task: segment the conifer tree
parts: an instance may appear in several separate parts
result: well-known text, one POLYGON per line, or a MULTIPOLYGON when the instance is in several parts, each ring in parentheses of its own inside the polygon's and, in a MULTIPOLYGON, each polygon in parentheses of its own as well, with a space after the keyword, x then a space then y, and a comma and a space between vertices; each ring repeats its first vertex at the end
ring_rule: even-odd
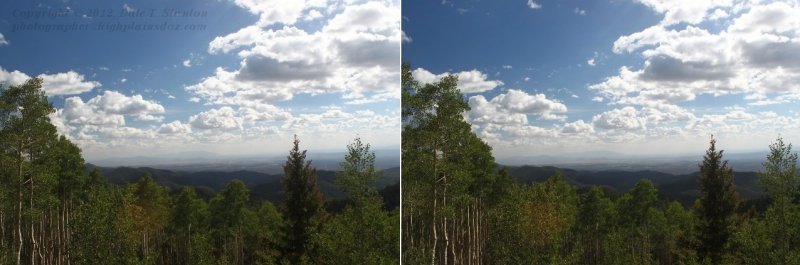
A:
POLYGON ((283 167, 285 175, 282 179, 284 188, 283 215, 287 222, 285 229, 286 243, 286 249, 284 254, 291 263, 298 264, 307 253, 307 244, 312 234, 318 230, 325 216, 323 196, 317 183, 316 169, 311 166, 311 161, 306 161, 306 150, 300 151, 299 146, 299 140, 295 137, 292 148, 283 167))
POLYGON ((734 183, 733 171, 728 165, 727 160, 723 160, 723 150, 716 151, 716 140, 712 137, 709 148, 704 157, 704 161, 699 165, 700 173, 698 180, 700 195, 695 204, 696 212, 698 216, 698 237, 699 241, 698 254, 701 259, 710 261, 714 264, 720 264, 726 244, 733 231, 737 208, 739 204, 739 196, 734 183))

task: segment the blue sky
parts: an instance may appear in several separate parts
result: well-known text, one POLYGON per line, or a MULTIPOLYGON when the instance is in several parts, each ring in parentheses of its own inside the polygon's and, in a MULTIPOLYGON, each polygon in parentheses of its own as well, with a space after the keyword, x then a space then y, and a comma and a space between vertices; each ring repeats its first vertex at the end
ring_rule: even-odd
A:
POLYGON ((399 1, 256 1, 246 0, 162 1, 158 0, 96 1, 59 0, 55 1, 9 1, 0 13, 0 84, 15 85, 34 75, 42 77, 50 100, 58 110, 51 118, 61 132, 80 145, 88 159, 176 153, 190 151, 206 151, 226 155, 281 154, 288 152, 293 134, 300 136, 303 147, 315 151, 343 151, 350 140, 358 136, 378 148, 397 148, 399 144, 399 88, 400 12, 399 1), (139 28, 122 30, 122 26, 139 28))
POLYGON ((791 142, 799 142, 800 62, 800 8, 796 2, 766 1, 692 1, 642 0, 600 1, 468 1, 447 0, 443 1, 403 1, 403 61, 411 64, 415 77, 424 82, 433 82, 446 73, 459 75, 461 87, 473 110, 464 114, 477 134, 493 146, 495 155, 501 158, 518 155, 555 155, 586 151, 611 151, 635 155, 676 154, 701 154, 707 148, 710 135, 714 134, 722 148, 735 152, 763 151, 779 135, 791 142))

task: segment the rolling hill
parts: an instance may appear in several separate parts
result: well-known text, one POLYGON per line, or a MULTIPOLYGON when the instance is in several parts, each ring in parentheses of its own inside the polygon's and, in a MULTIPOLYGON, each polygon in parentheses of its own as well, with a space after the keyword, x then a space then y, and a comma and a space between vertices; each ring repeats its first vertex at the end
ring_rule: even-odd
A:
MULTIPOLYGON (((270 174, 246 170, 230 171, 177 171, 147 167, 101 167, 91 164, 87 164, 87 172, 97 168, 110 183, 123 185, 137 182, 145 173, 149 172, 155 181, 167 187, 172 191, 176 191, 185 186, 190 186, 198 188, 198 193, 209 195, 215 191, 221 190, 226 184, 235 179, 241 180, 250 188, 252 197, 256 199, 264 199, 276 202, 281 200, 283 193, 283 187, 280 181, 284 174, 270 174)), ((400 167, 393 167, 382 170, 382 172, 374 185, 380 190, 385 198, 399 203, 399 187, 392 187, 399 183, 400 173, 400 167), (391 193, 396 193, 396 199, 391 197, 391 193)), ((336 186, 336 172, 328 170, 317 170, 317 181, 326 200, 346 200, 344 193, 336 186)))
MULTIPOLYGON (((624 192, 630 189, 641 179, 649 179, 655 184, 661 198, 669 200, 676 200, 681 202, 685 205, 690 205, 699 195, 696 179, 699 172, 678 175, 649 170, 634 171, 614 170, 591 171, 547 166, 508 166, 509 171, 520 183, 529 183, 542 182, 559 171, 566 181, 580 188, 595 186, 600 186, 610 191, 619 192, 624 192)), ((746 171, 742 172, 734 172, 734 181, 743 200, 757 200, 765 195, 763 189, 758 185, 756 172, 746 171)))

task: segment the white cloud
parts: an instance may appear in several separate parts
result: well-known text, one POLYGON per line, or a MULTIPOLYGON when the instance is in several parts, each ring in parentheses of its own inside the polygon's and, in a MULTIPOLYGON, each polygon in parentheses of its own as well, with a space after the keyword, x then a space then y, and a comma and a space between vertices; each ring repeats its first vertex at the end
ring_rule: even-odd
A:
POLYGON ((169 123, 160 125, 160 126, 157 131, 158 133, 163 134, 186 134, 191 133, 191 128, 188 124, 184 124, 179 121, 174 121, 169 123))
POLYGON ((571 134, 592 133, 594 132, 594 128, 592 124, 591 123, 587 123, 582 120, 577 120, 577 121, 569 123, 564 124, 562 131, 564 133, 571 134))
POLYGON ((543 94, 530 95, 523 91, 514 89, 509 89, 506 94, 500 94, 493 98, 492 102, 511 112, 544 115, 552 113, 563 113, 567 111, 567 107, 562 103, 549 99, 543 94))
POLYGON ((0 33, 0 45, 9 45, 9 41, 6 39, 2 33, 0 33))
POLYGON ((26 74, 16 70, 9 72, 0 67, 0 84, 3 84, 5 86, 17 86, 22 84, 26 82, 30 77, 26 74))
POLYGON ((101 86, 101 83, 96 81, 84 81, 84 76, 74 71, 69 71, 65 73, 45 74, 38 75, 43 81, 42 87, 49 96, 60 95, 71 95, 78 94, 92 90, 93 88, 101 86))
POLYGON ((534 1, 532 0, 528 0, 527 2, 527 6, 532 9, 538 9, 542 8, 542 6, 534 1))
POLYGON ((235 112, 232 108, 226 106, 218 109, 213 109, 194 115, 189 118, 189 124, 194 128, 205 130, 215 129, 224 130, 241 130, 243 125, 243 119, 237 116, 235 112))
POLYGON ((140 95, 127 96, 115 91, 110 91, 106 90, 102 95, 99 95, 87 101, 87 104, 93 105, 96 109, 104 112, 107 114, 116 114, 134 116, 156 113, 163 113, 165 110, 163 106, 154 101, 146 100, 140 95))
POLYGON ((510 65, 503 65, 502 68, 505 69, 512 69, 514 68, 510 65))
POLYGON ((127 12, 133 12, 137 10, 130 5, 126 3, 124 3, 123 6, 123 10, 125 10, 127 12))
POLYGON ((308 21, 310 21, 318 19, 323 17, 323 14, 317 10, 315 9, 311 9, 313 10, 308 11, 306 15, 304 16, 303 20, 308 21))
POLYGON ((71 97, 66 99, 62 109, 57 110, 55 117, 64 123, 71 126, 80 127, 88 125, 93 125, 97 126, 106 125, 120 126, 125 125, 125 116, 130 116, 142 121, 160 121, 164 117, 152 115, 166 112, 164 107, 156 102, 143 99, 141 95, 127 96, 115 91, 104 91, 104 93, 93 98, 85 102, 79 97, 71 97))
POLYGON ((262 26, 267 26, 278 23, 289 25, 296 23, 298 19, 302 17, 304 10, 311 7, 318 6, 320 1, 308 1, 300 0, 294 1, 272 0, 232 0, 235 4, 248 10, 250 13, 259 15, 259 20, 255 25, 262 26))
POLYGON ((704 19, 709 17, 709 11, 719 7, 726 8, 732 7, 734 1, 728 0, 689 1, 659 0, 637 0, 640 2, 658 12, 664 14, 664 17, 660 23, 664 25, 673 25, 682 22, 692 24, 700 24, 704 19))
POLYGON ((575 14, 583 16, 584 15, 586 15, 586 10, 581 9, 576 7, 573 11, 575 14))
MULTIPOLYGON (((644 59, 643 67, 637 70, 623 66, 617 75, 588 87, 613 102, 624 104, 643 104, 650 102, 673 104, 693 100, 703 94, 715 95, 744 94, 746 99, 759 101, 750 104, 760 105, 797 99, 800 94, 800 76, 795 69, 800 69, 800 7, 781 2, 752 5, 737 12, 733 10, 713 12, 720 16, 724 13, 729 15, 727 27, 716 33, 689 24, 683 28, 667 27, 670 23, 655 25, 644 30, 617 39, 614 44, 614 52, 619 53, 640 51, 644 59)), ((703 4, 697 14, 674 17, 669 19, 698 25, 697 19, 713 19, 700 11, 712 11, 709 7, 726 7, 730 4, 717 3, 708 5, 703 4)), ((682 8, 663 6, 661 2, 651 5, 662 13, 677 12, 682 8)))
POLYGON ((595 59, 593 58, 589 58, 587 61, 587 65, 594 66, 595 66, 595 59))
MULTIPOLYGON (((37 76, 43 80, 42 87, 48 96, 65 95, 71 95, 78 94, 92 90, 93 88, 101 86, 101 83, 94 81, 84 81, 84 76, 74 71, 69 71, 65 73, 47 74, 42 74, 37 76)), ((15 86, 23 84, 31 77, 26 74, 16 70, 9 72, 0 67, 0 84, 4 84, 7 86, 15 86)))
POLYGON ((528 122, 527 115, 523 113, 511 113, 508 110, 502 109, 494 102, 487 101, 482 95, 470 97, 468 102, 471 110, 466 113, 467 120, 474 124, 495 124, 499 125, 508 124, 527 124, 528 122))
POLYGON ((542 94, 530 95, 523 91, 514 89, 509 89, 506 94, 500 94, 488 101, 481 95, 473 96, 469 98, 469 104, 472 109, 465 114, 468 121, 474 124, 486 124, 505 125, 512 124, 523 125, 528 123, 528 115, 533 115, 546 120, 560 120, 566 118, 555 113, 564 113, 568 110, 564 104, 548 99, 542 94))
MULTIPOLYGON (((487 75, 475 69, 467 71, 463 71, 453 74, 459 79, 457 84, 462 93, 478 93, 488 91, 503 85, 503 82, 498 80, 489 80, 487 75)), ((422 68, 418 68, 412 71, 412 74, 415 79, 421 83, 434 83, 452 73, 447 72, 440 74, 434 74, 422 68)))
MULTIPOLYGON (((372 102, 399 98, 398 80, 401 36, 399 7, 389 3, 370 2, 341 8, 341 12, 332 14, 321 30, 309 33, 290 24, 291 19, 282 19, 283 27, 265 29, 258 24, 245 27, 231 34, 215 38, 209 45, 209 52, 213 54, 227 53, 239 50, 237 54, 242 60, 238 70, 217 69, 215 75, 204 78, 200 83, 188 86, 187 90, 213 104, 235 105, 251 98, 267 103, 282 100, 290 100, 295 94, 304 93, 308 94, 341 93, 343 98, 351 102, 372 102)), ((248 8, 254 4, 237 1, 248 8)), ((255 7, 258 12, 269 12, 255 7)))
POLYGON ((595 115, 592 120, 593 126, 604 129, 638 130, 646 129, 646 119, 640 116, 635 108, 629 106, 621 109, 614 109, 595 115))
POLYGON ((182 62, 182 63, 184 67, 192 67, 191 60, 192 59, 187 59, 182 62))
POLYGON ((126 83, 127 81, 127 79, 125 78, 123 78, 119 81, 122 83, 126 83))

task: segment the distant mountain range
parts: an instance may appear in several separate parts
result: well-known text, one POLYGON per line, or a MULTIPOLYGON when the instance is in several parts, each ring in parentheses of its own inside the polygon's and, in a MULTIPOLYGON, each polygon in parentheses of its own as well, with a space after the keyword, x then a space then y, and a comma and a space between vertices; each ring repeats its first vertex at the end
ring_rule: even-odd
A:
MULTIPOLYGON (((138 182, 146 172, 151 173, 155 181, 167 187, 173 192, 177 192, 182 186, 190 186, 195 187, 200 195, 207 197, 220 190, 228 183, 236 178, 242 181, 251 189, 251 198, 269 200, 275 202, 281 201, 283 196, 283 187, 280 181, 284 174, 270 174, 246 170, 226 171, 217 170, 211 171, 178 171, 148 167, 100 167, 93 164, 87 164, 87 172, 97 168, 109 182, 122 185, 138 182)), ((384 200, 396 202, 399 206, 399 195, 400 167, 394 167, 381 170, 380 176, 376 181, 375 185, 382 193, 384 200)), ((317 169, 317 181, 326 200, 344 200, 346 196, 336 184, 336 171, 317 169)))
MULTIPOLYGON (((498 157, 497 162, 504 164, 518 166, 526 165, 547 166, 553 166, 578 170, 599 171, 610 169, 629 171, 640 171, 651 170, 678 175, 688 174, 698 171, 698 166, 702 159, 702 154, 691 155, 687 154, 682 154, 667 156, 633 155, 607 151, 592 151, 586 152, 557 155, 518 156, 504 157, 498 157)), ((762 163, 766 161, 766 152, 726 153, 724 157, 735 171, 741 171, 756 172, 763 169, 762 163)))
MULTIPOLYGON (((176 153, 148 156, 118 157, 88 160, 92 164, 103 167, 146 167, 185 172, 222 171, 228 172, 235 171, 250 171, 271 174, 282 174, 282 165, 286 160, 286 155, 254 155, 240 156, 224 155, 208 152, 180 152, 176 153)), ((325 152, 319 153, 309 152, 308 157, 317 169, 335 171, 340 169, 340 163, 344 160, 345 152, 325 152)), ((400 167, 400 149, 375 149, 376 159, 375 164, 377 168, 400 167)))
MULTIPOLYGON (((629 191, 640 179, 649 179, 655 184, 662 199, 681 201, 685 205, 691 205, 699 194, 698 186, 696 180, 699 173, 695 172, 687 174, 673 174, 650 170, 631 171, 621 170, 602 170, 598 171, 578 170, 549 166, 509 166, 509 172, 521 183, 543 182, 559 170, 566 181, 580 188, 595 186, 600 186, 610 191, 619 193, 629 191)), ((735 171, 734 176, 734 182, 743 200, 754 200, 759 199, 766 194, 757 182, 757 173, 749 171, 735 171)))

